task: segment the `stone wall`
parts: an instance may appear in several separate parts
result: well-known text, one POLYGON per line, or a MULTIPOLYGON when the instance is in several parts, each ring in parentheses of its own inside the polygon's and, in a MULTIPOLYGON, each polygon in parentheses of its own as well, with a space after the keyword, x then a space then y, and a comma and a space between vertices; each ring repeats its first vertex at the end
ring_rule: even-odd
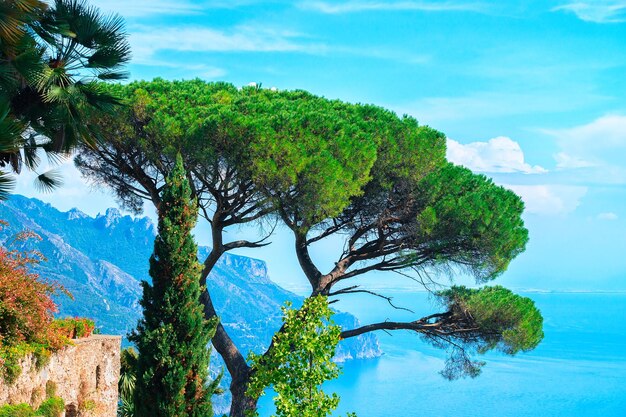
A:
POLYGON ((53 354, 48 364, 38 369, 35 365, 35 359, 31 354, 21 361, 22 372, 16 381, 10 386, 0 380, 0 404, 12 404, 27 403, 36 408, 46 399, 46 392, 56 387, 56 395, 64 400, 66 405, 66 417, 115 417, 117 412, 118 390, 118 383, 120 368, 120 359, 121 337, 115 336, 94 335, 88 338, 74 340, 74 345, 65 348, 53 354))

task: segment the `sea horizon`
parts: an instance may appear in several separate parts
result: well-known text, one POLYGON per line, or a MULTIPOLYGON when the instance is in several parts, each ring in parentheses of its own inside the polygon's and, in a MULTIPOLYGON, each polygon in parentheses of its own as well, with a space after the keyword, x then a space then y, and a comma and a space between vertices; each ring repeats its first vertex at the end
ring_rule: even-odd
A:
MULTIPOLYGON (((534 351, 521 353, 513 357, 501 354, 476 355, 475 359, 486 361, 481 375, 474 379, 447 381, 437 373, 442 369, 445 353, 426 344, 417 336, 407 332, 388 334, 377 332, 384 355, 379 358, 354 360, 341 364, 343 372, 338 379, 327 383, 323 388, 329 392, 337 392, 341 398, 340 406, 332 416, 345 416, 347 412, 355 412, 360 417, 394 416, 437 417, 447 415, 458 417, 487 417, 492 416, 517 417, 555 416, 570 417, 623 417, 626 412, 626 352, 623 348, 626 344, 626 294, 619 292, 603 293, 554 292, 529 294, 544 315, 544 339, 534 351), (603 311, 603 327, 592 327, 593 318, 598 316, 603 311)), ((382 314, 369 308, 366 302, 353 302, 349 309, 365 324, 382 314)), ((405 293, 406 299, 398 301, 420 300, 421 314, 433 306, 424 292, 405 293)), ((261 417, 268 417, 271 413, 271 392, 261 400, 261 417)), ((388 310, 391 318, 411 316, 409 312, 388 310)))

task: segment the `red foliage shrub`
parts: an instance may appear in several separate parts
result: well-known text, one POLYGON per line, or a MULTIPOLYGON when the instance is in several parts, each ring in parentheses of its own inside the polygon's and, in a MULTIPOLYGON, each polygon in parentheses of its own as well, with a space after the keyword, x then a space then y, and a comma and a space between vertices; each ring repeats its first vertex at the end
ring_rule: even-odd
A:
MULTIPOLYGON (((65 290, 59 285, 41 280, 38 275, 29 271, 29 267, 43 260, 43 256, 36 251, 26 251, 10 250, 5 247, 0 247, 0 345, 7 345, 22 342, 47 344, 49 333, 49 327, 57 308, 51 297, 56 293, 65 290)), ((13 238, 13 242, 39 238, 36 234, 26 232, 17 235, 13 238)))
MULTIPOLYGON (((15 380, 20 373, 19 359, 27 354, 34 354, 38 364, 43 363, 50 357, 50 353, 70 343, 70 339, 78 337, 88 337, 94 330, 94 322, 87 319, 75 318, 55 320, 53 314, 59 310, 51 297, 59 292, 70 295, 61 285, 43 280, 37 274, 32 272, 30 268, 43 260, 42 254, 37 251, 11 250, 6 246, 32 239, 41 240, 39 236, 31 232, 23 232, 4 242, 4 246, 0 246, 0 378, 9 383, 15 380)), ((0 220, 0 229, 7 224, 0 220)))
POLYGON ((54 334, 70 339, 88 337, 92 334, 95 328, 95 323, 90 319, 74 317, 76 318, 72 318, 58 319, 53 321, 51 327, 54 334))

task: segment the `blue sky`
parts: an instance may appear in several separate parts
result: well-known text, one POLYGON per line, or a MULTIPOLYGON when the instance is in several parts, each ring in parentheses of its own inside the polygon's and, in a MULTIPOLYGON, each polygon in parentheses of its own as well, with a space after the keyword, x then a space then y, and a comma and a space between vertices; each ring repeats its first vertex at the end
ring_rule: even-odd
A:
MULTIPOLYGON (((332 1, 269 1, 99 0, 92 3, 125 16, 134 56, 130 69, 133 79, 150 79, 157 76, 170 79, 199 77, 208 80, 225 80, 240 86, 253 82, 281 89, 303 89, 331 98, 376 104, 409 114, 449 135, 449 159, 489 176, 523 196, 527 207, 525 219, 532 236, 527 252, 519 257, 500 281, 510 287, 573 290, 626 290, 626 37, 626 0, 566 1, 332 1)), ((32 188, 29 176, 19 178, 18 192, 43 199, 64 210, 76 206, 92 215, 115 203, 111 197, 101 192, 90 192, 67 164, 65 187, 52 195, 41 195, 32 188)), ((288 235, 280 232, 272 249, 248 253, 268 260, 273 277, 293 288, 298 269, 275 254, 291 250, 288 235)), ((209 243, 201 230, 197 239, 209 243)))

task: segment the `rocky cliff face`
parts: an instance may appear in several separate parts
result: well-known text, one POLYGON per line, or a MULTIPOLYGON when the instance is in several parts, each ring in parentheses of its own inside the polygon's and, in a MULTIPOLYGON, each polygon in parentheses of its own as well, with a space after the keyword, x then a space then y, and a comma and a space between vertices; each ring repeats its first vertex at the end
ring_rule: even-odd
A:
MULTIPOLYGON (((125 335, 134 327, 142 312, 138 303, 141 293, 140 280, 149 280, 148 263, 156 230, 149 218, 133 218, 123 215, 116 209, 108 209, 105 214, 93 218, 75 209, 63 213, 38 200, 15 195, 8 201, 0 203, 0 219, 7 221, 10 226, 0 232, 0 242, 15 232, 28 229, 42 236, 42 241, 29 243, 31 249, 36 248, 48 259, 37 268, 42 277, 60 281, 74 296, 74 300, 59 297, 60 315, 93 317, 103 333, 125 335)), ((280 308, 287 300, 299 307, 302 298, 274 284, 269 278, 266 265, 263 261, 242 256, 226 254, 221 259, 210 276, 207 285, 226 328, 230 330, 234 340, 244 352, 262 350, 268 345, 273 334, 282 325, 280 308)), ((379 356, 381 352, 376 337, 369 334, 342 342, 337 353, 338 360, 379 356)), ((335 316, 336 322, 347 329, 358 325, 357 319, 350 314, 340 313, 335 316)), ((210 249, 205 247, 199 247, 199 257, 203 260, 210 249)))

